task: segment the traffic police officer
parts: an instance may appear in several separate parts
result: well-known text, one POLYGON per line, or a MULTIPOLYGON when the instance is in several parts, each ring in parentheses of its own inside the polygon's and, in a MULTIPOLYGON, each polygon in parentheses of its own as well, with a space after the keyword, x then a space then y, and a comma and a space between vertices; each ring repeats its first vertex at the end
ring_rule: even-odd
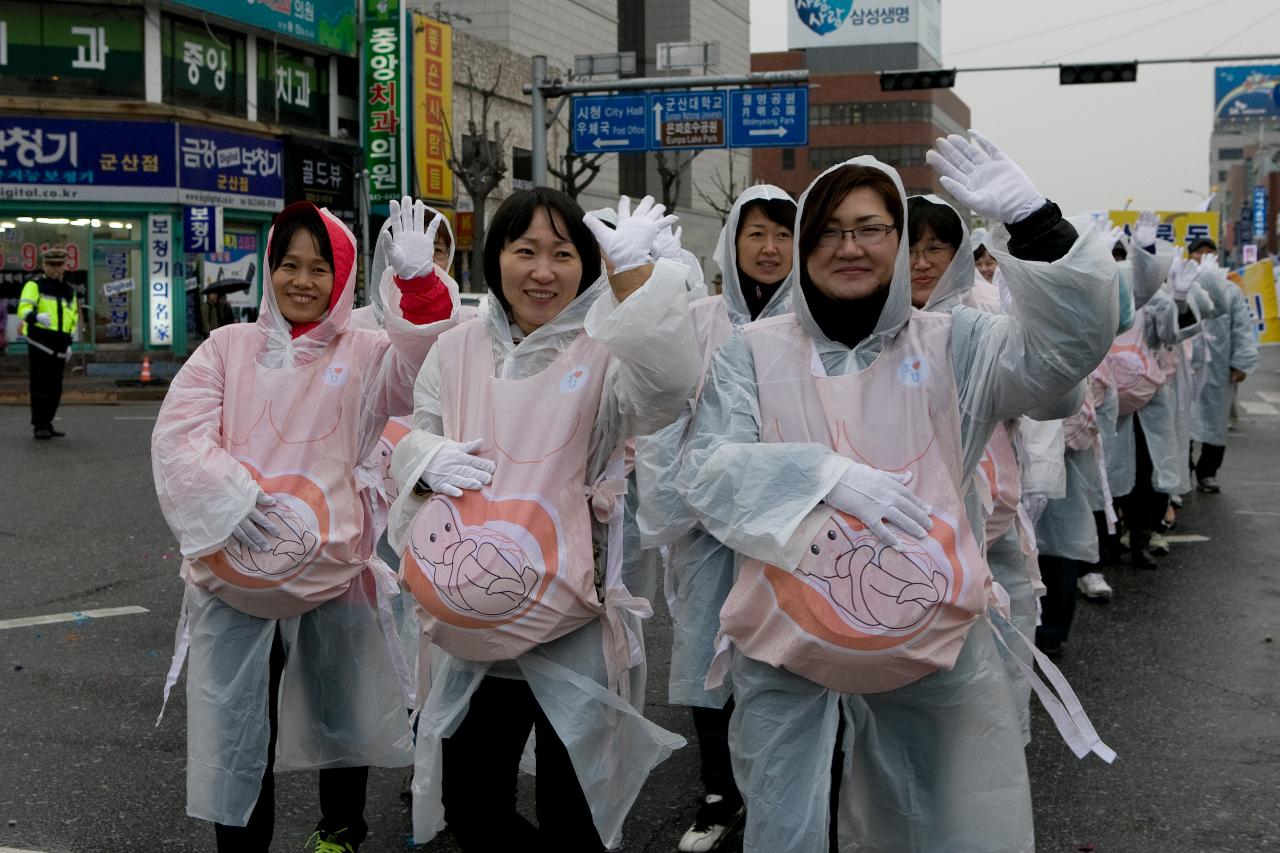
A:
POLYGON ((64 279, 68 255, 64 249, 53 247, 42 252, 43 275, 26 282, 19 301, 18 315, 23 321, 22 334, 26 336, 30 361, 30 385, 31 421, 36 439, 45 440, 65 434, 54 429, 53 420, 61 398, 64 371, 78 319, 78 306, 74 290, 64 279))

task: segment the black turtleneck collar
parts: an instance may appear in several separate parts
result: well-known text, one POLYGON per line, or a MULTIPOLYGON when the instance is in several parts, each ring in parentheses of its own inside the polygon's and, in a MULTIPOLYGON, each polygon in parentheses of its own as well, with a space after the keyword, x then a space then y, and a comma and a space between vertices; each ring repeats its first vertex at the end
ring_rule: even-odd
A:
POLYGON ((738 274, 740 289, 744 298, 752 320, 756 320, 785 281, 785 279, 775 284, 763 284, 748 276, 739 267, 738 274))
POLYGON ((812 284, 807 275, 802 275, 800 284, 803 296, 816 323, 827 337, 852 349, 872 334, 876 327, 887 301, 889 287, 870 296, 854 300, 835 300, 825 295, 812 284))

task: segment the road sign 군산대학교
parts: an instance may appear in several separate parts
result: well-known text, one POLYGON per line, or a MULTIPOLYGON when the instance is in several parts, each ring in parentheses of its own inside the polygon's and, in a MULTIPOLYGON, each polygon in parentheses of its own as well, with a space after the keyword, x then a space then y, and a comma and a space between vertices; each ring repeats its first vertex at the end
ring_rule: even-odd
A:
POLYGON ((703 91, 675 91, 650 94, 648 108, 650 123, 649 146, 652 150, 726 147, 727 96, 722 90, 703 91))
POLYGON ((572 100, 573 151, 579 154, 642 151, 647 149, 647 130, 646 95, 575 96, 572 100))
POLYGON ((735 90, 730 93, 728 144, 732 147, 774 147, 807 145, 808 141, 807 87, 778 87, 735 90))

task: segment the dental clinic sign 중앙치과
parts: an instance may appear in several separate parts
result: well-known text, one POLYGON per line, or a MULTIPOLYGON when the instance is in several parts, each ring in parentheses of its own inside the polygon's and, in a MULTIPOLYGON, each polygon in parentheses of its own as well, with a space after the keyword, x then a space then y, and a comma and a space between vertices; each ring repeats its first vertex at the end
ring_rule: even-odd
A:
POLYGON ((856 45, 918 43, 936 58, 941 56, 940 0, 901 0, 894 2, 879 0, 788 0, 788 49, 856 45))

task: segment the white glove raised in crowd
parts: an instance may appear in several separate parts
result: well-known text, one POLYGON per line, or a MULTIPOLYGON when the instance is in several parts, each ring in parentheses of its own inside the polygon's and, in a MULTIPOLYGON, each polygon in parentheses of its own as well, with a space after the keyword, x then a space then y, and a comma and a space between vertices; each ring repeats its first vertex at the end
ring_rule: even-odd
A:
POLYGON ((453 497, 461 497, 462 489, 477 490, 490 483, 496 466, 494 462, 472 454, 484 443, 480 438, 466 443, 447 441, 438 447, 420 478, 420 483, 428 490, 453 497))
POLYGON ((36 321, 38 325, 45 326, 52 326, 52 318, 48 313, 40 312, 36 316, 36 321))
POLYGON ((1177 257, 1172 263, 1168 278, 1170 282, 1175 300, 1180 302, 1185 301, 1201 269, 1200 265, 1194 260, 1188 257, 1177 257))
POLYGON ((1038 522, 1044 511, 1047 506, 1048 498, 1044 493, 1028 492, 1030 493, 1024 493, 1021 499, 1021 503, 1032 523, 1038 522))
POLYGON ((1108 241, 1108 246, 1112 246, 1123 239, 1125 235, 1124 228, 1120 226, 1115 226, 1113 222, 1109 219, 1095 218, 1093 221, 1094 233, 1108 241))
POLYGON ((676 259, 680 257, 682 231, 682 227, 673 228, 669 226, 657 233, 651 248, 652 257, 656 260, 661 258, 676 259))
POLYGON ((940 174, 942 186, 959 201, 980 215, 1008 224, 1021 221, 1044 205, 1047 201, 1024 172, 995 145, 972 128, 969 132, 972 142, 957 134, 938 139, 926 156, 927 162, 940 174))
POLYGON ((269 550, 270 544, 263 532, 271 536, 279 536, 279 531, 257 507, 273 506, 276 502, 274 497, 265 493, 260 493, 257 498, 255 506, 245 518, 232 531, 232 537, 238 541, 244 546, 259 551, 269 550))
POLYGON ((933 526, 929 516, 931 508, 906 487, 913 475, 909 472, 898 474, 882 471, 860 463, 853 463, 826 496, 824 501, 832 507, 855 517, 869 528, 884 544, 902 551, 903 543, 888 528, 885 522, 891 523, 916 539, 922 539, 933 526))
POLYGON ((1138 247, 1144 250, 1148 250, 1155 246, 1159 219, 1155 212, 1150 210, 1145 210, 1140 213, 1132 231, 1133 241, 1138 247))
POLYGON ((427 206, 420 200, 415 201, 406 195, 398 204, 394 199, 389 202, 390 244, 387 249, 387 258, 396 275, 403 280, 410 280, 426 276, 432 271, 435 248, 434 240, 444 218, 437 212, 428 225, 426 221, 427 206))
POLYGON ((584 216, 584 222, 592 233, 615 274, 640 267, 651 262, 651 249, 659 232, 675 224, 679 218, 674 215, 665 215, 665 206, 655 202, 654 198, 646 195, 632 212, 630 198, 622 195, 617 207, 618 218, 616 229, 611 229, 593 214, 589 213, 584 216))

